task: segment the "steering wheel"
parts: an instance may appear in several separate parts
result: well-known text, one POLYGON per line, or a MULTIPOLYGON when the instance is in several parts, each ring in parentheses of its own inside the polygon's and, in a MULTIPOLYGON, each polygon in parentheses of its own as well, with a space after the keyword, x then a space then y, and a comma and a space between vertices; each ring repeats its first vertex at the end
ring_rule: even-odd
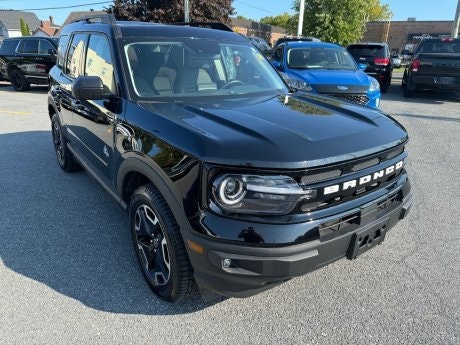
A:
POLYGON ((236 79, 232 80, 226 83, 222 86, 222 89, 225 89, 233 87, 239 85, 245 85, 244 82, 243 82, 239 80, 236 79))

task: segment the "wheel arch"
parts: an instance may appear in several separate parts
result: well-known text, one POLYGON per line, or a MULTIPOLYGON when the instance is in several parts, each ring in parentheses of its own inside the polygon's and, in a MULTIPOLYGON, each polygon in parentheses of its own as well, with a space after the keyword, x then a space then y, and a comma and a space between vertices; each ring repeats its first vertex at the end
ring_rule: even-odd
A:
POLYGON ((122 202, 129 206, 132 195, 137 188, 148 183, 152 183, 162 196, 173 214, 181 230, 182 235, 184 235, 183 229, 189 229, 189 224, 184 209, 183 202, 177 197, 178 193, 174 184, 168 176, 155 162, 148 158, 133 153, 126 156, 118 170, 116 186, 117 191, 121 198, 122 202))

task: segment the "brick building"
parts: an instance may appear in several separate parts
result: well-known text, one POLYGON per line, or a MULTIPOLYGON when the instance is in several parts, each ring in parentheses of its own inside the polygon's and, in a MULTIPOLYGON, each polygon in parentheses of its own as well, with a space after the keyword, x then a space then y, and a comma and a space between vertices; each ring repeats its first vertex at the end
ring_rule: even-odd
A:
POLYGON ((231 18, 231 26, 234 31, 247 36, 254 36, 263 38, 272 46, 278 39, 286 35, 286 30, 283 28, 265 24, 261 24, 261 23, 244 19, 236 18, 231 18))
POLYGON ((437 37, 450 36, 451 31, 452 29, 453 21, 423 21, 410 20, 406 21, 374 22, 368 22, 366 25, 366 30, 362 41, 375 42, 387 42, 392 51, 400 52, 405 47, 406 43, 418 44, 422 37, 437 37))

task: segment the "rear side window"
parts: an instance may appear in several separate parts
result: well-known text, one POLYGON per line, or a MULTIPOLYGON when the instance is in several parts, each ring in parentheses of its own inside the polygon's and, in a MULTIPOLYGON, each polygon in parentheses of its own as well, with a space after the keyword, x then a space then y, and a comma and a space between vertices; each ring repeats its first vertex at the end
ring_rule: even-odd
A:
POLYGON ((73 36, 72 41, 69 47, 67 55, 65 70, 65 74, 73 78, 76 78, 81 75, 80 72, 82 60, 84 55, 83 54, 85 43, 88 35, 82 34, 77 34, 73 36))
POLYGON ((33 40, 23 40, 19 48, 19 52, 26 54, 38 54, 38 49, 39 41, 35 39, 33 40))
POLYGON ((1 46, 0 49, 0 53, 3 55, 9 55, 14 54, 18 45, 19 41, 20 40, 5 40, 1 46))
POLYGON ((38 53, 42 55, 52 54, 52 51, 56 51, 54 47, 49 41, 41 39, 40 41, 39 39, 39 49, 38 53))

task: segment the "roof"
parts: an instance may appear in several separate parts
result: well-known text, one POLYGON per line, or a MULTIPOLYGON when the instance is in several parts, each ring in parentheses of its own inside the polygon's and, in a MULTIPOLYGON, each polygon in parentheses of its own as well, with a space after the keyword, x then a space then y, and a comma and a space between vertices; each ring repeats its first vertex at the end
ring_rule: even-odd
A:
POLYGON ((343 48, 342 46, 332 43, 325 42, 305 41, 290 41, 285 44, 289 47, 317 47, 336 48, 343 48))
POLYGON ((94 15, 105 14, 108 12, 102 11, 78 11, 76 12, 71 12, 62 25, 62 27, 82 17, 83 17, 90 15, 94 15))
POLYGON ((8 30, 20 30, 20 18, 23 18, 29 27, 32 32, 36 30, 40 25, 40 21, 35 13, 29 12, 24 12, 12 10, 0 10, 0 23, 8 30))

